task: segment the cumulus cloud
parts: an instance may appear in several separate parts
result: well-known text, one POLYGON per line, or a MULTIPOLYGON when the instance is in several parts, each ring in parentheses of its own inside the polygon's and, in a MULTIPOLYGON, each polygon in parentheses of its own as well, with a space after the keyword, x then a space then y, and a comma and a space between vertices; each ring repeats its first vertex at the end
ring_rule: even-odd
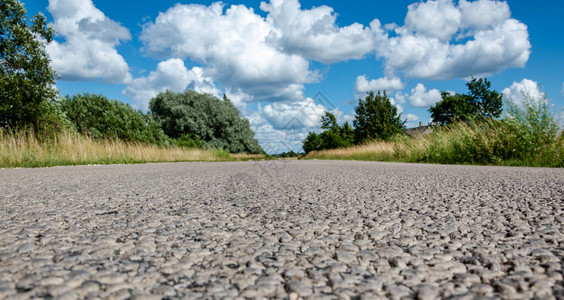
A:
POLYGON ((402 91, 399 91, 395 93, 395 98, 398 103, 403 105, 404 104, 406 103, 406 99, 407 99, 409 95, 401 92, 402 91))
POLYGON ((272 27, 272 31, 266 40, 286 53, 298 54, 303 57, 328 64, 346 60, 363 58, 366 54, 373 51, 374 36, 369 28, 357 23, 344 27, 338 27, 336 21, 337 16, 332 7, 325 6, 315 7, 309 10, 302 10, 298 0, 271 0, 270 3, 261 2, 260 9, 268 13, 266 20, 272 27))
POLYGON ((107 17, 93 5, 92 0, 49 0, 48 11, 52 14, 54 21, 54 30, 66 40, 62 43, 55 41, 47 45, 46 50, 51 60, 51 67, 60 75, 62 80, 91 80, 100 79, 108 83, 129 83, 132 79, 128 66, 124 58, 117 52, 116 47, 122 41, 126 41, 132 39, 129 30, 107 17))
POLYGON ((404 85, 400 78, 396 77, 389 78, 387 77, 369 80, 367 79, 366 75, 362 75, 357 77, 355 84, 355 93, 357 97, 361 97, 368 92, 373 91, 385 91, 402 90, 404 87, 404 85))
POLYGON ((529 58, 531 46, 527 26, 517 20, 510 18, 510 11, 507 2, 484 0, 470 2, 461 0, 456 6, 452 0, 436 0, 416 3, 409 6, 404 26, 381 26, 377 20, 372 23, 371 27, 377 38, 376 48, 378 57, 383 59, 387 74, 402 72, 409 77, 431 79, 442 79, 463 78, 473 75, 478 76, 496 73, 508 68, 517 67, 524 67, 529 58))
POLYGON ((260 108, 260 111, 268 123, 273 125, 274 129, 297 128, 310 128, 319 127, 321 118, 328 109, 322 105, 316 104, 312 98, 306 98, 305 100, 292 102, 278 102, 272 103, 260 108))
POLYGON ((517 105, 522 107, 523 102, 526 98, 531 99, 546 99, 545 94, 540 88, 537 82, 529 79, 524 79, 519 82, 513 82, 511 86, 503 89, 502 94, 505 99, 511 101, 517 105))
POLYGON ((268 153, 278 153, 291 151, 302 152, 302 142, 310 131, 318 132, 321 126, 320 122, 321 116, 328 110, 323 106, 315 103, 309 98, 303 101, 288 103, 272 103, 263 107, 259 103, 258 111, 251 114, 248 118, 251 124, 251 126, 264 150, 268 153))
POLYGON ((407 123, 408 122, 415 122, 419 120, 419 117, 417 115, 410 113, 409 112, 406 116, 407 123))
POLYGON ((288 130, 275 129, 272 125, 267 123, 259 126, 255 126, 251 124, 251 127, 255 133, 263 149, 270 154, 276 154, 289 151, 302 152, 303 141, 312 130, 307 128, 295 128, 288 130))
POLYGON ((224 4, 217 2, 207 6, 194 4, 186 5, 179 4, 160 14, 154 23, 146 24, 140 37, 145 45, 145 51, 153 57, 190 59, 203 65, 207 73, 224 86, 233 90, 240 89, 257 100, 303 100, 303 84, 319 80, 319 74, 309 69, 309 61, 298 55, 283 52, 268 44, 266 40, 272 31, 272 25, 260 16, 254 13, 253 9, 240 5, 232 5, 224 11, 224 4))
POLYGON ((411 94, 408 98, 412 107, 428 107, 434 105, 442 99, 440 90, 435 89, 427 90, 423 84, 419 83, 411 90, 411 94))
POLYGON ((220 96, 220 91, 215 87, 212 79, 205 76, 203 71, 200 67, 195 67, 190 70, 186 68, 183 61, 179 59, 170 59, 159 63, 156 70, 151 72, 147 76, 134 79, 122 93, 127 96, 133 99, 137 107, 146 110, 148 107, 149 101, 159 93, 168 90, 176 92, 183 92, 188 89, 191 89, 201 93, 208 93, 218 97, 220 96))
POLYGON ((562 86, 561 95, 564 96, 564 83, 563 81, 562 86))

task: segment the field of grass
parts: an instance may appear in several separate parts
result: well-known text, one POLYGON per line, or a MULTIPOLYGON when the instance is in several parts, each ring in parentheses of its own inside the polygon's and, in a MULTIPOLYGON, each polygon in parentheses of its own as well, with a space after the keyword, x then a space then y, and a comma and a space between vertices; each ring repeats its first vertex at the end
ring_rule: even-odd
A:
POLYGON ((387 142, 378 141, 348 148, 319 151, 312 151, 306 155, 304 159, 324 159, 359 160, 454 164, 498 165, 515 166, 564 167, 564 134, 558 131, 557 127, 547 124, 536 126, 530 122, 523 122, 496 120, 490 120, 471 124, 459 123, 443 128, 438 128, 428 135, 415 137, 398 136, 394 140, 387 142))
POLYGON ((227 152, 218 150, 208 150, 158 146, 139 143, 129 143, 118 140, 109 140, 93 139, 76 133, 66 132, 55 134, 48 138, 39 139, 33 134, 27 131, 12 133, 0 130, 0 168, 29 167, 40 167, 74 165, 105 164, 124 164, 158 162, 212 161, 223 161, 246 160, 235 157, 227 152))

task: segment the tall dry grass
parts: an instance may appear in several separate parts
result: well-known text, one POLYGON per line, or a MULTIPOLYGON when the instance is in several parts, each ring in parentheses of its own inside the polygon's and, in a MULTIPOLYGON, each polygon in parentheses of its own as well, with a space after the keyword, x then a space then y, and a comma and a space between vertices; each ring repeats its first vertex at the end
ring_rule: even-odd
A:
POLYGON ((156 162, 208 161, 217 161, 234 160, 228 152, 216 150, 207 150, 160 146, 138 143, 130 143, 119 140, 105 140, 95 139, 72 132, 53 133, 50 137, 41 138, 29 131, 23 131, 11 132, 0 129, 0 168, 27 167, 39 167, 69 165, 107 164, 122 164, 156 162))
POLYGON ((343 148, 309 152, 304 158, 308 159, 349 160, 364 160, 387 161, 393 161, 400 160, 396 157, 395 144, 394 142, 373 141, 373 142, 361 145, 357 145, 347 148, 343 148))

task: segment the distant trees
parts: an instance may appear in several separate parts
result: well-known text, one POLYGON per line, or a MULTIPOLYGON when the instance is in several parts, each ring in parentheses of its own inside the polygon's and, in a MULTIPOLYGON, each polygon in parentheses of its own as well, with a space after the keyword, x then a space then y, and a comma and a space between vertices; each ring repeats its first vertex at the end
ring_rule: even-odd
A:
POLYGON ((209 94, 201 94, 194 91, 188 91, 184 93, 176 93, 169 91, 158 95, 150 101, 150 107, 151 113, 160 124, 165 133, 172 138, 189 138, 203 142, 208 147, 222 149, 234 153, 250 153, 257 154, 265 152, 254 137, 254 133, 250 127, 249 121, 241 116, 239 111, 226 96, 221 100, 209 94))
POLYGON ((283 153, 273 155, 273 157, 278 158, 293 158, 298 157, 303 154, 293 152, 295 151, 290 151, 288 152, 281 152, 283 153))
POLYGON ((116 138, 132 142, 143 142, 157 144, 166 144, 168 139, 161 128, 160 124, 154 120, 150 114, 145 114, 132 108, 128 104, 115 100, 111 100, 102 95, 84 94, 65 97, 60 104, 62 110, 78 131, 94 138, 116 138))
POLYGON ((442 125, 450 124, 456 121, 469 121, 478 118, 497 118, 501 115, 503 103, 501 94, 496 91, 490 90, 492 84, 486 79, 479 79, 473 78, 466 84, 470 93, 466 94, 451 94, 446 92, 442 92, 442 100, 429 109, 433 122, 442 125))
POLYGON ((354 141, 354 131, 348 122, 345 122, 341 127, 337 122, 336 118, 331 112, 326 112, 322 119, 322 127, 323 131, 320 133, 310 132, 304 141, 303 148, 306 153, 315 150, 331 149, 348 147, 352 145, 354 141))
POLYGON ((303 149, 306 153, 316 150, 332 149, 348 147, 353 145, 376 139, 381 140, 388 140, 393 136, 403 132, 406 122, 401 120, 401 114, 397 112, 397 107, 391 103, 391 99, 387 97, 386 93, 379 93, 369 92, 364 100, 360 99, 359 104, 355 109, 356 115, 353 122, 354 128, 346 121, 341 127, 337 122, 336 118, 332 113, 328 112, 323 116, 321 122, 323 131, 320 133, 310 132, 304 141, 303 149))
POLYGON ((36 15, 28 25, 25 9, 22 3, 16 0, 1 0, 0 5, 0 127, 25 127, 30 126, 38 130, 40 122, 44 123, 57 122, 58 114, 53 104, 59 93, 54 86, 56 74, 49 66, 49 59, 45 51, 45 43, 51 42, 54 34, 53 28, 46 26, 46 18, 41 14, 36 15))

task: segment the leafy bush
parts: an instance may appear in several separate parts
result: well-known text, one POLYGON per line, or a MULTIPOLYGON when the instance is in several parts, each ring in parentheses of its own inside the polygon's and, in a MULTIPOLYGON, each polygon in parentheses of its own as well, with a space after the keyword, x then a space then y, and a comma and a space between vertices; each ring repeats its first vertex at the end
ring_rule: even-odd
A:
POLYGON ((158 144, 168 144, 168 138, 161 129, 160 124, 153 119, 151 115, 145 114, 139 111, 135 110, 129 105, 116 100, 110 100, 103 95, 83 94, 65 97, 60 104, 62 110, 79 132, 86 134, 94 138, 102 138, 119 139, 132 142, 140 142, 158 144))
POLYGON ((184 148, 204 148, 205 144, 200 139, 198 136, 192 137, 188 134, 184 134, 179 138, 175 140, 173 140, 176 146, 184 148))
POLYGON ((507 113, 504 124, 507 129, 502 143, 505 145, 506 156, 519 160, 538 160, 554 154, 554 158, 563 160, 564 158, 559 156, 563 153, 561 140, 564 138, 564 133, 559 133, 559 126, 554 114, 550 109, 547 98, 543 98, 535 99, 525 93, 522 106, 517 105, 510 100, 506 101, 507 113))
POLYGON ((249 121, 241 116, 239 111, 226 96, 221 100, 209 94, 202 94, 192 91, 188 91, 184 93, 175 93, 168 91, 158 95, 150 101, 150 109, 152 114, 161 125, 165 133, 172 138, 180 138, 184 135, 197 136, 204 142, 206 147, 226 150, 232 153, 246 153, 259 154, 264 152, 254 137, 254 133, 250 127, 249 121))

